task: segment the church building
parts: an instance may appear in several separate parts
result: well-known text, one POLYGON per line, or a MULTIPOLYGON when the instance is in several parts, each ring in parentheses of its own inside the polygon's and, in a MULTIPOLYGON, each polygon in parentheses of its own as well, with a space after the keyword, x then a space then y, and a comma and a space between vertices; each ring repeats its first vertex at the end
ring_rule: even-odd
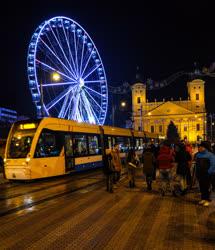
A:
POLYGON ((134 128, 137 130, 150 132, 159 134, 161 138, 165 138, 168 126, 171 120, 176 126, 178 130, 179 135, 181 139, 186 139, 190 142, 194 142, 206 139, 206 115, 205 104, 204 81, 200 79, 196 79, 187 83, 188 95, 188 100, 168 101, 163 100, 162 102, 153 101, 155 102, 148 102, 146 95, 146 85, 142 83, 137 83, 132 86, 132 112, 134 124, 134 128))

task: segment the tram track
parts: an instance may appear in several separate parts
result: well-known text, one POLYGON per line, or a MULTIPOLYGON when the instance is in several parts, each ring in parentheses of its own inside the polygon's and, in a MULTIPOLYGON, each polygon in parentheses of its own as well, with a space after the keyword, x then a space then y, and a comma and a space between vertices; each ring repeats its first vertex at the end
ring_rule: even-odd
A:
POLYGON ((42 204, 48 201, 54 200, 58 198, 62 198, 62 197, 72 193, 79 192, 77 191, 83 190, 87 188, 95 186, 95 188, 98 187, 100 187, 100 184, 104 183, 103 179, 83 186, 68 190, 54 195, 42 199, 35 201, 27 203, 29 204, 24 204, 20 206, 15 207, 10 209, 8 209, 4 211, 0 211, 0 217, 2 217, 19 212, 23 210, 28 209, 34 206, 42 204))
MULTIPOLYGON (((78 177, 74 180, 74 179, 77 175, 70 176, 68 177, 69 179, 59 183, 60 182, 53 184, 49 185, 45 187, 41 187, 34 190, 29 191, 27 192, 23 192, 11 195, 9 195, 5 197, 0 193, 0 201, 8 200, 9 199, 16 198, 20 197, 24 195, 27 195, 35 193, 46 190, 63 185, 71 183, 72 181, 76 181, 81 180, 85 178, 89 179, 90 178, 96 179, 101 173, 96 174, 94 173, 89 173, 89 174, 84 176, 78 177)), ((20 182, 20 186, 19 184, 13 186, 14 188, 18 186, 19 187, 23 187, 21 183, 20 182)), ((33 187, 35 185, 37 185, 37 183, 33 183, 33 187)), ((31 182, 30 185, 32 184, 31 182)), ((11 188, 13 187, 8 187, 11 188)), ((4 189, 3 191, 5 191, 4 189)))

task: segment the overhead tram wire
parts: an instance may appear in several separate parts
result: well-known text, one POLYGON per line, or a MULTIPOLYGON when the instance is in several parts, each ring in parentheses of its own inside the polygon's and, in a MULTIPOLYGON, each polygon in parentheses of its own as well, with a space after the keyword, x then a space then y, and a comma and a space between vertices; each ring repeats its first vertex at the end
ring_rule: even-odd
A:
MULTIPOLYGON (((146 83, 148 90, 157 90, 167 86, 174 82, 177 79, 183 76, 189 76, 193 78, 196 77, 215 77, 215 72, 211 72, 210 70, 204 70, 204 69, 201 71, 197 69, 193 72, 190 72, 180 71, 171 75, 166 79, 161 81, 155 81, 150 78, 149 77, 146 81, 146 83)), ((131 85, 127 82, 125 82, 121 85, 116 87, 112 86, 109 85, 108 88, 109 92, 113 94, 120 95, 126 94, 130 92, 131 90, 131 85)))

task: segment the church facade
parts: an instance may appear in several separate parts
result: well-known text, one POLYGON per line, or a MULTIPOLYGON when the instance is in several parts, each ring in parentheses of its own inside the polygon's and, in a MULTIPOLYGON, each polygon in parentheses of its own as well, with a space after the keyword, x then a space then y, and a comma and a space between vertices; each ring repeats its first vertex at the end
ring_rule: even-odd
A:
POLYGON ((148 102, 146 95, 146 85, 142 83, 137 83, 132 86, 132 107, 133 125, 136 130, 145 131, 159 134, 161 138, 165 138, 168 125, 169 125, 170 121, 173 121, 177 128, 181 139, 186 139, 190 142, 194 142, 206 139, 206 118, 205 101, 204 80, 196 79, 187 83, 188 95, 188 100, 168 101, 163 100, 162 102, 153 101, 155 102, 148 102))

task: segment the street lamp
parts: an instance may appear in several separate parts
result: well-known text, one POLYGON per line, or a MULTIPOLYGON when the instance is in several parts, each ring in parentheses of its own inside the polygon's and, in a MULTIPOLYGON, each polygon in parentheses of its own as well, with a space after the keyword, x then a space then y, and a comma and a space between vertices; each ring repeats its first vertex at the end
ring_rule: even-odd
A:
POLYGON ((121 107, 124 107, 122 108, 126 107, 126 102, 124 101, 121 102, 121 107))
POLYGON ((54 72, 52 75, 52 80, 56 82, 60 80, 61 78, 59 73, 58 72, 54 72))
POLYGON ((112 126, 115 126, 115 114, 116 110, 123 111, 123 110, 127 105, 126 101, 121 101, 119 106, 114 104, 113 99, 112 100, 112 126))

